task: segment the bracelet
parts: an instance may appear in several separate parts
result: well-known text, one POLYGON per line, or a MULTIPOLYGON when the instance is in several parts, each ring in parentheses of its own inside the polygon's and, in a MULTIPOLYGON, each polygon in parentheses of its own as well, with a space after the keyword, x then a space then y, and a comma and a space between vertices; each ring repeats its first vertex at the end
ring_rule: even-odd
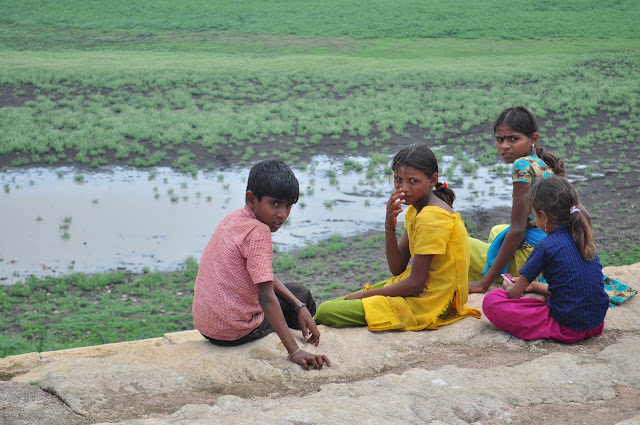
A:
POLYGON ((290 358, 298 352, 302 350, 301 349, 299 346, 295 351, 287 355, 287 357, 290 361, 292 359, 290 358))
POLYGON ((299 304, 299 305, 295 307, 295 312, 297 313, 301 308, 306 307, 306 303, 303 303, 299 304))
POLYGON ((395 228, 394 230, 387 230, 385 226, 385 232, 392 233, 396 233, 396 232, 395 228))

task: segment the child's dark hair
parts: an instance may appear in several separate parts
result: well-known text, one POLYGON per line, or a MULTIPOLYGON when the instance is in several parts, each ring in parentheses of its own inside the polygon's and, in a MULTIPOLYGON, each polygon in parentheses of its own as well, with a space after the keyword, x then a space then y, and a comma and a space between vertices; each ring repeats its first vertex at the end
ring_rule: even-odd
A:
MULTIPOLYGON (((394 157, 391 164, 391 168, 394 172, 399 168, 406 166, 412 167, 424 173, 430 179, 434 173, 438 172, 438 165, 437 160, 432 150, 425 143, 416 143, 402 148, 394 157)), ((434 194, 452 207, 455 199, 455 192, 440 182, 435 185, 434 194)))
POLYGON ((544 211, 551 221, 558 225, 569 223, 573 238, 582 256, 586 259, 591 261, 595 258, 596 250, 591 227, 584 213, 577 208, 580 203, 578 194, 574 187, 564 177, 552 176, 536 183, 531 187, 528 196, 530 206, 533 212, 544 211))
POLYGON ((248 179, 246 190, 252 192, 260 203, 263 196, 268 196, 294 204, 298 201, 299 195, 299 184, 297 179, 291 169, 283 162, 279 160, 265 160, 257 163, 251 168, 248 179))
MULTIPOLYGON (((493 132, 496 133, 498 127, 503 124, 509 126, 512 130, 523 134, 529 137, 538 132, 537 121, 529 109, 524 106, 514 106, 503 110, 494 121, 493 132)), ((556 175, 561 176, 565 176, 566 168, 564 162, 559 158, 552 154, 544 151, 542 147, 536 147, 536 155, 543 160, 556 175)))

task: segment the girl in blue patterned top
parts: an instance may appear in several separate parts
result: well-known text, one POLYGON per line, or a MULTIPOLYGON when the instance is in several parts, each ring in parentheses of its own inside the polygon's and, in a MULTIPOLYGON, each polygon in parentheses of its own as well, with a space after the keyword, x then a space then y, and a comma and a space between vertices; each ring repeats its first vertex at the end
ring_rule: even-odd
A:
POLYGON ((524 106, 515 106, 502 111, 496 119, 493 126, 496 147, 504 162, 513 165, 513 196, 510 225, 498 225, 492 229, 488 243, 470 237, 469 292, 486 292, 493 282, 501 281, 500 275, 508 272, 516 276, 528 258, 533 248, 544 235, 535 225, 526 200, 526 195, 532 184, 551 175, 565 175, 565 167, 562 160, 538 147, 539 137, 536 120, 532 113, 524 106))
POLYGON ((604 327, 604 319, 609 306, 609 297, 604 289, 602 267, 597 256, 589 218, 580 207, 578 195, 572 185, 564 178, 554 176, 538 182, 532 186, 528 196, 531 209, 535 217, 535 224, 548 235, 540 241, 523 267, 516 281, 506 276, 503 283, 504 289, 497 289, 486 295, 483 301, 483 313, 493 324, 519 338, 527 340, 548 338, 570 343, 601 334, 604 327), (535 281, 541 271, 549 286, 535 281), (539 297, 521 298, 525 292, 538 293, 539 297))

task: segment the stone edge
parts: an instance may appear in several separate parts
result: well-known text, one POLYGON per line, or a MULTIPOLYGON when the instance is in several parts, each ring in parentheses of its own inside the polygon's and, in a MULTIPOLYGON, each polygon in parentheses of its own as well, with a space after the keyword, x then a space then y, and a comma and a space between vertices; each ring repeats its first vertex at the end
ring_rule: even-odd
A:
POLYGON ((53 351, 27 353, 0 358, 0 381, 6 381, 16 376, 26 373, 35 368, 51 362, 75 358, 101 358, 116 354, 124 348, 151 347, 158 347, 164 345, 176 345, 184 343, 205 340, 197 330, 190 330, 163 334, 163 337, 159 337, 141 340, 105 344, 94 346, 82 347, 53 351))

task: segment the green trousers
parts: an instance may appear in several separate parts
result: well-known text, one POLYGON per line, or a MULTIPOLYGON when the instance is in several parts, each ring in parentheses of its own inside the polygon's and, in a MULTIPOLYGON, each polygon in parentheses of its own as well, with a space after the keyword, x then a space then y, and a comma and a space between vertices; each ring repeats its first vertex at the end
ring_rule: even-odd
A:
MULTIPOLYGON (((334 328, 355 327, 367 326, 363 304, 361 299, 349 300, 345 300, 344 296, 336 299, 323 302, 317 309, 314 319, 317 324, 323 324, 334 328)), ((374 284, 371 289, 383 287, 387 280, 374 284)))

